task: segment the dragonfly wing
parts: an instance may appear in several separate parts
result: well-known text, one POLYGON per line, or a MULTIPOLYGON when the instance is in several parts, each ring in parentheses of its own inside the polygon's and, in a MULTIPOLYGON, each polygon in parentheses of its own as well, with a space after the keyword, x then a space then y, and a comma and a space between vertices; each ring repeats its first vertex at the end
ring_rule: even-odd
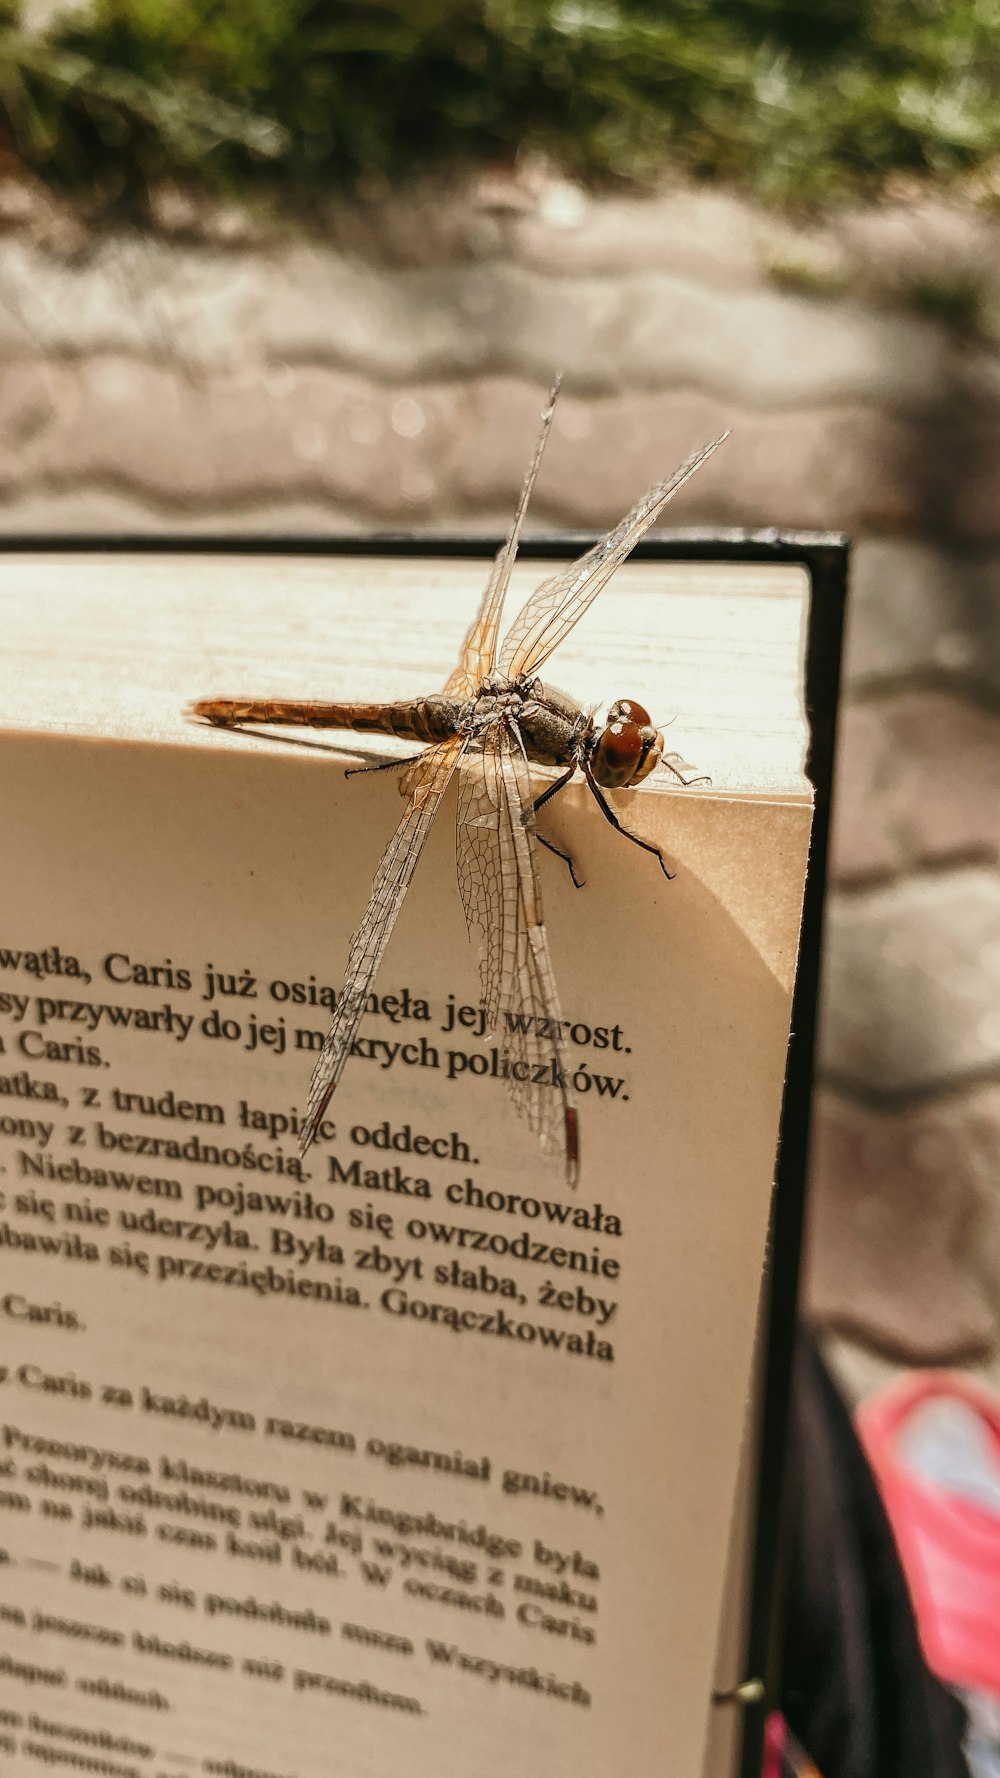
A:
POLYGON ((535 673, 582 616, 615 571, 654 524, 671 498, 729 436, 727 432, 688 458, 669 478, 650 489, 614 530, 610 532, 572 565, 543 582, 532 594, 515 619, 504 640, 500 655, 500 670, 511 678, 535 673))
POLYGON ((563 1153, 568 1184, 575 1185, 578 1171, 577 1116, 556 985, 542 913, 541 892, 536 867, 532 793, 528 763, 518 737, 498 723, 480 757, 474 758, 460 785, 459 878, 470 934, 483 940, 482 976, 484 1004, 490 1026, 498 1031, 505 1072, 515 1105, 547 1151, 563 1153))
POLYGON ((428 748, 406 772, 400 785, 407 797, 407 808, 383 855, 365 914, 351 941, 344 985, 311 1081, 299 1151, 304 1154, 313 1139, 340 1078, 411 877, 437 811, 467 742, 458 735, 437 746, 428 748))
POLYGON ((459 662, 443 689, 446 696, 466 699, 495 669, 499 624, 528 504, 543 454, 554 412, 559 389, 559 379, 552 387, 542 419, 532 458, 526 475, 513 525, 506 541, 497 554, 478 611, 463 641, 459 662))
POLYGON ((501 757, 497 747, 499 725, 467 753, 459 783, 457 828, 456 832, 458 880, 471 941, 480 945, 481 996, 488 1029, 495 1030, 498 1023, 501 987, 512 969, 517 903, 513 884, 504 880, 505 859, 500 840, 501 825, 506 816, 501 757))

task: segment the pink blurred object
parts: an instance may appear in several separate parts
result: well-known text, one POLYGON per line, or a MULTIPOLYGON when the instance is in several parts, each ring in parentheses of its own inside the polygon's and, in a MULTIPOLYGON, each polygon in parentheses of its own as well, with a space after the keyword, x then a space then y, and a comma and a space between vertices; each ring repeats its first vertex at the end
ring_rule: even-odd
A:
POLYGON ((779 1712, 773 1712, 768 1716, 765 1727, 764 1753, 761 1778, 782 1778, 783 1768, 782 1756, 786 1741, 786 1730, 784 1720, 779 1712))
POLYGON ((975 1687, 1000 1696, 1000 1397, 957 1373, 919 1371, 901 1379, 863 1403, 856 1416, 857 1429, 873 1469, 900 1552, 928 1665, 941 1679, 957 1687, 975 1687))
POLYGON ((816 1767, 802 1749, 790 1732, 781 1713, 776 1711, 770 1714, 766 1720, 761 1778, 821 1778, 816 1767))

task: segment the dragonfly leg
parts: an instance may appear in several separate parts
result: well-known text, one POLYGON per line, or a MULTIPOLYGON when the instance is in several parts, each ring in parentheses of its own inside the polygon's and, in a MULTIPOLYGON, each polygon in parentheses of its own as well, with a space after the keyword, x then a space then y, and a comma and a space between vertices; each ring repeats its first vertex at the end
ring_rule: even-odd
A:
POLYGON ((577 876, 573 859, 570 855, 540 834, 536 832, 535 837, 541 845, 552 852, 566 863, 569 870, 574 887, 580 889, 585 886, 585 882, 577 876))
POLYGON ((674 873, 669 872, 662 854, 656 845, 639 837, 623 825, 612 807, 606 800, 597 782, 588 766, 584 764, 583 768, 586 778, 594 797, 606 818, 616 831, 637 845, 655 855, 667 879, 672 881, 674 873))
MULTIPOLYGON (((531 805, 531 815, 535 815, 542 806, 566 786, 577 770, 575 761, 566 772, 546 789, 531 805)), ((581 889, 584 885, 584 880, 578 878, 572 857, 536 831, 536 837, 542 845, 559 857, 567 864, 574 886, 581 889)), ((527 810, 523 819, 527 822, 528 816, 527 810)))
POLYGON ((424 749, 420 753, 345 769, 345 777, 395 769, 405 767, 414 763, 423 757, 424 749))
POLYGON ((709 774, 701 773, 681 757, 677 752, 661 756, 660 765, 668 770, 685 787, 701 784, 711 785, 712 781, 709 774))
POLYGON ((565 773, 551 784, 542 794, 535 799, 532 805, 532 810, 536 815, 540 808, 557 794, 567 785, 577 769, 575 760, 565 773))

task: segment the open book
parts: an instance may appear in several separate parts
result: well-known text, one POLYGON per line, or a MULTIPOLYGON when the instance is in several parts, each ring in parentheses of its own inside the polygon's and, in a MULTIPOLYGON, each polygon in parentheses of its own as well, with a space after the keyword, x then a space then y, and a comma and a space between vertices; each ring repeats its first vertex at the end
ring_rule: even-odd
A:
MULTIPOLYGON (((349 943, 401 805, 393 771, 345 778, 343 767, 408 749, 381 737, 219 733, 184 719, 192 699, 215 695, 384 700, 436 691, 452 667, 488 568, 484 561, 169 553, 8 555, 0 591, 0 1177, 4 1315, 0 1631, 4 1747, 99 1755, 108 1771, 265 1778, 589 1778, 691 1778, 701 1767, 775 1154, 811 816, 800 678, 807 576, 797 567, 629 562, 545 670, 585 707, 633 697, 710 783, 681 787, 660 774, 611 798, 623 821, 663 850, 675 879, 615 833, 580 785, 539 813, 539 831, 572 856, 586 887, 577 890, 559 857, 540 854, 545 913, 580 1118, 581 1170, 575 1191, 515 1115, 479 1019, 479 977, 455 882, 455 786, 438 814, 321 1136, 300 1162, 298 1140, 312 1067, 340 989, 349 943)), ((512 608, 549 569, 524 561, 515 571, 512 608)))

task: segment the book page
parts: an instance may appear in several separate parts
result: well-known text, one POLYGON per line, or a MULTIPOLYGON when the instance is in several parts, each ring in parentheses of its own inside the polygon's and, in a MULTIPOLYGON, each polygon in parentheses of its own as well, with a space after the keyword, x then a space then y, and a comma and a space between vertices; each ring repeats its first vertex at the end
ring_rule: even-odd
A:
MULTIPOLYGON (((55 642, 43 587, 22 628, 0 747, 0 1246, 3 1250, 0 1571, 1 1748, 24 1762, 100 1757, 103 1771, 252 1778, 508 1778, 657 1778, 700 1770, 774 1161, 811 808, 800 784, 802 723, 795 696, 803 587, 797 572, 762 571, 759 607, 781 608, 758 699, 761 777, 738 789, 738 710, 712 759, 708 663, 660 693, 702 710, 698 763, 713 768, 713 789, 617 793, 619 815, 667 851, 674 880, 612 830, 580 785, 546 808, 543 832, 575 857, 584 890, 550 853, 540 859, 546 917, 580 1111, 582 1163, 575 1193, 511 1110, 494 1035, 482 1029, 477 968, 454 879, 454 786, 432 830, 321 1139, 300 1163, 297 1138, 310 1074, 382 849, 402 809, 393 772, 344 779, 344 738, 295 744, 184 727, 182 704, 211 692, 279 692, 316 657, 303 697, 345 694, 350 665, 317 651, 291 594, 262 643, 240 625, 266 584, 211 589, 216 564, 174 558, 157 617, 86 586, 105 562, 30 564, 64 600, 67 634, 55 642), (246 653, 220 678, 219 658, 237 633, 246 653)), ((710 587, 676 569, 657 616, 657 662, 669 654, 672 601, 711 602, 710 587)), ((381 644, 387 686, 397 692, 413 625, 381 644)), ((454 651, 483 567, 465 563, 454 651)), ((411 622, 423 564, 410 563, 397 617, 411 622)), ((287 588, 318 564, 267 564, 287 588)), ((722 648, 716 682, 750 685, 722 648)), ((631 676, 607 695, 656 696, 631 676)), ((560 655, 551 677, 582 691, 560 655)), ((351 649, 366 673, 361 623, 351 649)))

